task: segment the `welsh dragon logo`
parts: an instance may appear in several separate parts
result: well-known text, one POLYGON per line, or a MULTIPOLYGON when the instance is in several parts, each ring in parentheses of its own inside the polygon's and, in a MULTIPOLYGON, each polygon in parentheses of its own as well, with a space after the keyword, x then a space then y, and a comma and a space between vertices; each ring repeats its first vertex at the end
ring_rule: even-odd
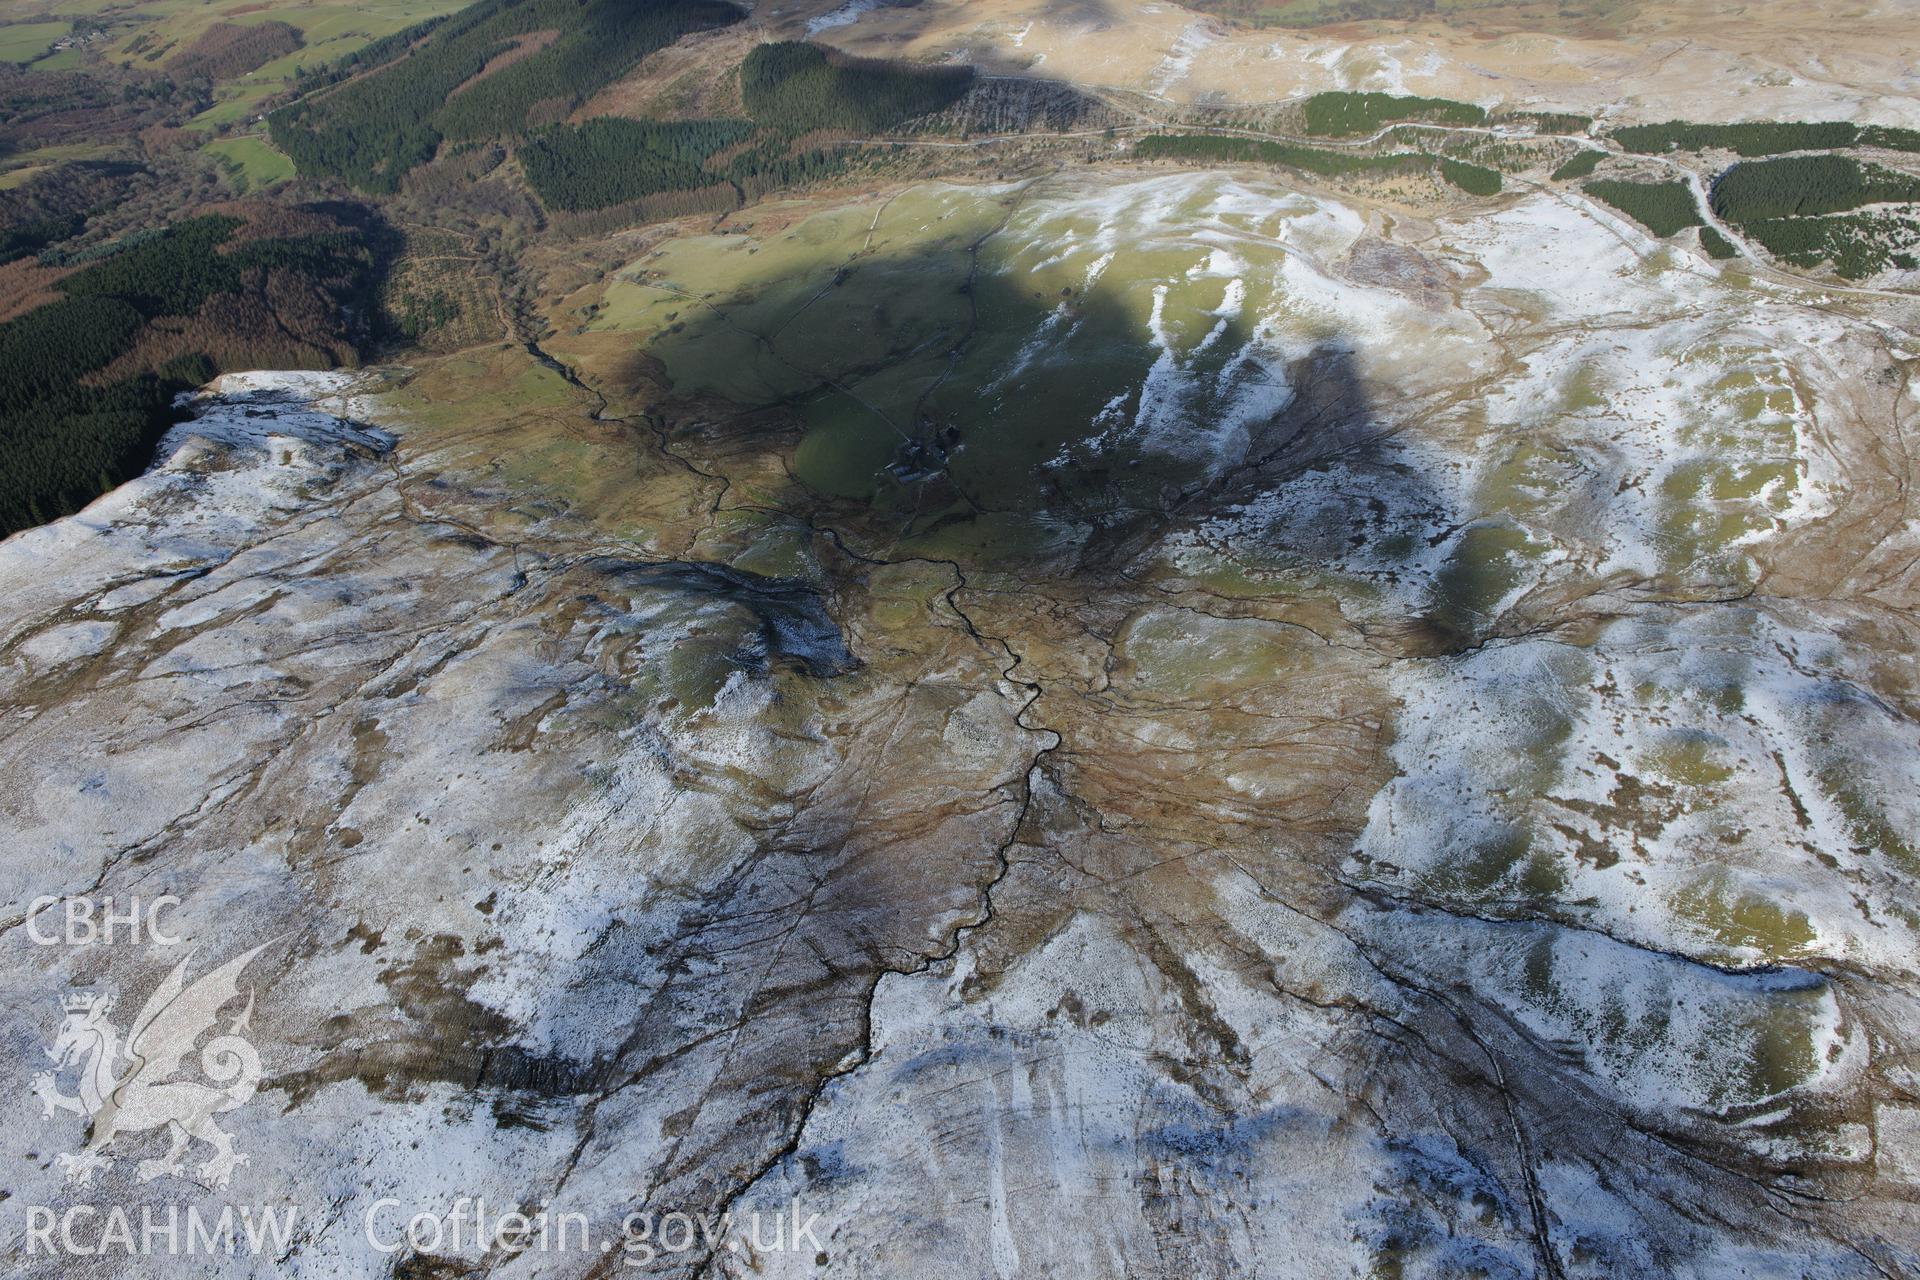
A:
POLYGON ((55 1072, 40 1072, 32 1085, 48 1116, 64 1110, 90 1118, 90 1137, 82 1152, 57 1157, 69 1182, 85 1186, 111 1159, 106 1151, 118 1136, 168 1127, 172 1143, 162 1158, 140 1160, 137 1173, 143 1183, 162 1176, 188 1177, 182 1158, 195 1140, 212 1147, 214 1152, 196 1171, 207 1186, 226 1186, 234 1169, 249 1162, 213 1117, 241 1106, 253 1096, 262 1073, 259 1055, 242 1033, 249 1028, 254 994, 224 1032, 209 1040, 199 1052, 199 1068, 213 1084, 172 1079, 203 1034, 216 1026, 220 1010, 240 994, 238 981, 243 970, 268 944, 261 944, 186 985, 184 958, 157 987, 122 1036, 109 1020, 113 997, 92 993, 63 997, 64 1022, 48 1053, 61 1072, 79 1068, 78 1095, 61 1093, 55 1072))

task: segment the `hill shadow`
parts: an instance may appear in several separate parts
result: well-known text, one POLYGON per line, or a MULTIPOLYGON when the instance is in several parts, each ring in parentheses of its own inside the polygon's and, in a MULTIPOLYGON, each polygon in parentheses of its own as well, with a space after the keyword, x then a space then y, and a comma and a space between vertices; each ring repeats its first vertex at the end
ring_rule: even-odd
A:
POLYGON ((1357 341, 1333 331, 1300 352, 1267 348, 1248 314, 1195 313, 1213 329, 1175 334, 1140 314, 1140 288, 1049 287, 1010 272, 979 269, 977 243, 967 255, 861 254, 802 288, 784 280, 678 311, 670 328, 638 339, 627 360, 613 362, 608 392, 660 408, 654 420, 671 449, 707 472, 748 476, 771 505, 816 528, 831 528, 863 558, 922 558, 1094 584, 1115 579, 1177 538, 1230 530, 1254 555, 1323 575, 1358 575, 1401 601, 1423 652, 1474 644, 1508 583, 1463 536, 1473 525, 1400 440, 1357 341), (679 395, 674 377, 698 361, 704 370, 738 370, 734 387, 679 395), (768 493, 763 479, 773 463, 787 480, 768 493))

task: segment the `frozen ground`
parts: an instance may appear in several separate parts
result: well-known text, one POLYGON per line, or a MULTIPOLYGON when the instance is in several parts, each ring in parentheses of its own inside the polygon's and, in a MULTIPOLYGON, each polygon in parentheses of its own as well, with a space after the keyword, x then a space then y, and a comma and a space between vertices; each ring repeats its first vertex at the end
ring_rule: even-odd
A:
POLYGON ((645 1274, 890 1276, 1889 1276, 1920 1269, 1916 857, 1911 315, 1751 282, 1576 203, 1534 196, 1494 214, 1421 222, 1237 174, 1088 174, 986 188, 934 186, 742 215, 735 235, 673 237, 558 304, 573 387, 513 348, 367 377, 255 374, 217 386, 149 473, 73 518, 0 544, 0 806, 14 839, 0 874, 8 1202, 302 1205, 284 1260, 216 1259, 218 1275, 384 1274, 367 1214, 448 1210, 459 1195, 585 1216, 590 1246, 510 1254, 444 1241, 410 1263, 431 1274, 614 1275, 638 1253, 597 1249, 631 1213, 817 1214, 817 1250, 705 1244, 652 1258, 645 1274), (86 1126, 33 1096, 67 994, 111 991, 121 1028, 182 953, 160 945, 40 946, 32 901, 170 894, 192 973, 265 943, 247 979, 260 1092, 220 1118, 250 1164, 139 1180, 160 1136, 127 1133, 89 1187, 66 1176, 86 1126))

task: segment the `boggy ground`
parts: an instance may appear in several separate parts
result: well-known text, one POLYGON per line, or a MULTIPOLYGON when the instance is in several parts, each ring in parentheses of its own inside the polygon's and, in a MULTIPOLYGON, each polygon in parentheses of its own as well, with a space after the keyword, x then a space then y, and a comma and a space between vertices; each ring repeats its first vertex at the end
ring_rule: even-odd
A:
MULTIPOLYGON (((27 856, 8 862, 9 1060, 33 1059, 73 984, 143 997, 169 958, 131 948, 41 949, 19 921, 33 895, 172 891, 206 964, 267 939, 252 1035, 267 1066, 261 1099, 229 1117, 246 1151, 227 1196, 317 1205, 284 1266, 314 1276, 375 1264, 359 1224, 382 1195, 439 1210, 457 1194, 589 1214, 600 1240, 634 1209, 818 1212, 819 1253, 708 1249, 654 1259, 655 1273, 872 1275, 1895 1274, 1914 1268, 1914 747, 1908 467, 1913 319, 1895 303, 1794 293, 1647 240, 1605 211, 1540 195, 1498 212, 1425 223, 1236 175, 1094 173, 991 187, 917 186, 835 206, 794 203, 607 245, 609 269, 544 263, 552 301, 537 348, 480 348, 362 383, 217 409, 165 467, 72 520, 9 542, 4 804, 27 856), (342 415, 394 434, 340 437, 342 415)), ((42 1118, 24 1082, 4 1095, 20 1203, 71 1201, 50 1153, 78 1147, 80 1124, 42 1118)), ((418 1264, 454 1274, 614 1274, 631 1254, 447 1250, 418 1264)), ((180 1182, 136 1183, 130 1160, 101 1185, 165 1204, 180 1182)))

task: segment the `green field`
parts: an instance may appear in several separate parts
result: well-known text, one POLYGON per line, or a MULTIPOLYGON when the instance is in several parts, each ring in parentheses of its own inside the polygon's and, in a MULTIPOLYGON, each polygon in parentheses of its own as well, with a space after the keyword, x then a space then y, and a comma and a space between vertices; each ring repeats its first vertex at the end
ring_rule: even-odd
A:
MULTIPOLYGON (((106 0, 60 0, 37 11, 40 15, 103 15, 111 21, 111 38, 80 49, 69 49, 33 64, 36 69, 80 68, 98 57, 139 73, 158 73, 216 23, 247 26, 283 21, 299 33, 304 46, 246 74, 216 84, 220 103, 194 123, 210 126, 245 118, 255 103, 292 85, 297 69, 326 66, 373 41, 426 19, 463 9, 470 0, 372 0, 367 4, 317 3, 279 3, 253 8, 241 3, 215 4, 202 0, 140 0, 128 5, 106 0)), ((68 20, 0 27, 0 59, 19 61, 41 54, 51 41, 71 29, 68 20)))
POLYGON ((0 26, 0 61, 20 63, 34 58, 45 52, 54 40, 68 32, 69 24, 65 22, 39 22, 0 26))
POLYGON ((64 161, 98 159, 113 154, 115 147, 102 143, 76 143, 42 148, 9 156, 5 160, 6 170, 0 177, 0 189, 10 188, 26 181, 36 173, 44 171, 64 161))
POLYGON ((284 87, 276 83, 248 84, 233 91, 222 91, 216 104, 188 122, 190 127, 210 130, 246 121, 259 114, 259 106, 284 87))
MULTIPOLYGON (((207 28, 219 22, 247 25, 270 21, 285 22, 299 31, 306 47, 259 70, 254 77, 281 80, 291 77, 294 66, 327 63, 354 49, 421 20, 465 7, 467 0, 373 0, 368 4, 310 3, 276 4, 249 12, 230 12, 244 5, 214 6, 200 0, 148 0, 114 12, 124 29, 104 51, 109 58, 137 67, 151 67, 188 45, 207 28), (149 62, 147 56, 158 51, 159 57, 149 62)), ((61 6, 60 12, 98 11, 111 7, 82 0, 71 7, 61 6)))
POLYGON ((239 137, 210 142, 202 149, 226 162, 230 172, 240 177, 248 190, 257 190, 292 177, 295 171, 291 161, 263 139, 255 137, 239 137))
POLYGON ((45 164, 30 164, 0 172, 0 191, 12 190, 25 184, 39 174, 47 171, 50 166, 45 164))
MULTIPOLYGON (((291 80, 297 66, 310 69, 329 64, 375 39, 400 31, 420 21, 466 8, 466 0, 390 0, 362 6, 336 5, 284 8, 276 6, 257 17, 285 21, 300 31, 306 47, 262 67, 253 74, 255 79, 291 80)), ((252 14, 232 20, 243 22, 252 14)))
POLYGON ((32 69, 40 71, 62 71, 83 70, 88 64, 88 52, 79 46, 70 46, 57 52, 35 60, 30 65, 32 69))

